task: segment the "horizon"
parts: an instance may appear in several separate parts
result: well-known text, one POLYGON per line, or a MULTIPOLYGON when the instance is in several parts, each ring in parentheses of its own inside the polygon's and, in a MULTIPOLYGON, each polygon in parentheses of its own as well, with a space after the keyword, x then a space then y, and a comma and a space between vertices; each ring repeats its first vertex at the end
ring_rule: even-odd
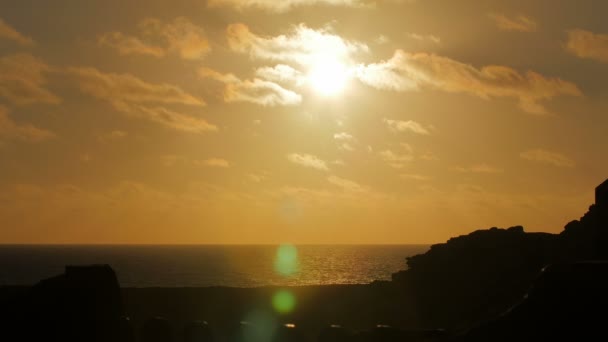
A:
POLYGON ((144 4, 114 0, 84 2, 3 0, 0 18, 0 222, 0 246, 230 246, 325 245, 380 246, 431 245, 484 228, 522 226, 526 232, 560 233, 566 224, 583 216, 594 200, 594 188, 608 178, 607 130, 608 24, 603 15, 608 9, 607 2, 468 0, 457 2, 402 0, 208 0, 149 1, 144 4))

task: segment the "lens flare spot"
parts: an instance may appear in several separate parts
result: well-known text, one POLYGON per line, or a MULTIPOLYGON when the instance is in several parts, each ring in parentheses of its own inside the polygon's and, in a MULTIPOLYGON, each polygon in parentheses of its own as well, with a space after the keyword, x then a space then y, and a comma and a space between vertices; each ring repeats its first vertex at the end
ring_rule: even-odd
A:
POLYGON ((292 245, 288 244, 283 244, 278 247, 275 259, 274 268, 277 273, 283 276, 290 276, 297 273, 299 264, 298 263, 298 252, 296 247, 292 245))
POLYGON ((279 313, 283 314, 291 312, 295 308, 296 304, 296 300, 293 294, 286 290, 281 290, 274 294, 272 300, 272 304, 275 310, 279 313))

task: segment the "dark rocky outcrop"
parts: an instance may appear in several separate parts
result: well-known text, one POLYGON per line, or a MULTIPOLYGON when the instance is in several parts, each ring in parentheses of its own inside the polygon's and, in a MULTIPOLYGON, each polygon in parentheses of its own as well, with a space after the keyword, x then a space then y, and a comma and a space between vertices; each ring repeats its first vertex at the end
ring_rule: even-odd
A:
POLYGON ((407 299, 414 301, 420 323, 424 325, 448 327, 464 327, 478 321, 498 314, 520 299, 527 291, 542 268, 550 264, 569 263, 584 260, 608 260, 608 180, 596 188, 596 202, 582 218, 568 223, 560 234, 537 233, 526 233, 521 225, 505 229, 493 228, 475 231, 470 234, 449 239, 446 243, 433 245, 426 253, 407 258, 408 270, 399 272, 393 275, 393 282, 405 290, 407 299))
POLYGON ((124 321, 122 317, 124 313, 119 285, 113 270, 108 265, 96 265, 94 266, 67 266, 64 274, 41 281, 32 287, 15 305, 14 325, 10 328, 9 335, 16 341, 54 341, 71 342, 91 341, 95 342, 128 341, 123 335, 126 330, 124 321))

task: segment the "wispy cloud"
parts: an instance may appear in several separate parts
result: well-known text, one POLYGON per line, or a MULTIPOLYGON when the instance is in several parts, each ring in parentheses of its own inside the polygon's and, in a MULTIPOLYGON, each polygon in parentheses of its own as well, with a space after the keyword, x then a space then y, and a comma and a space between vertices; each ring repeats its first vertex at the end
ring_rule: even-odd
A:
POLYGON ((412 120, 405 121, 395 120, 384 118, 383 121, 391 131, 396 132, 410 132, 422 135, 429 135, 430 131, 422 125, 412 120))
POLYGON ((568 40, 566 44, 566 50, 578 57, 592 59, 601 62, 608 63, 608 34, 599 34, 580 29, 576 29, 568 31, 568 40))
POLYGON ((130 116, 149 120, 173 129, 187 132, 198 133, 217 130, 217 127, 200 118, 183 114, 162 106, 175 104, 203 107, 206 103, 201 99, 188 93, 177 86, 164 83, 150 83, 142 80, 130 74, 105 73, 93 68, 69 68, 68 72, 77 78, 81 91, 109 103, 118 111, 130 116))
POLYGON ((315 30, 303 24, 293 26, 287 34, 267 37, 254 34, 245 24, 237 23, 228 26, 226 33, 230 48, 234 51, 248 54, 252 58, 285 63, 294 63, 305 66, 312 65, 321 58, 330 57, 348 62, 353 54, 369 51, 368 45, 358 42, 346 40, 332 33, 328 28, 315 30))
POLYGON ((355 148, 356 140, 352 135, 346 132, 342 132, 334 134, 334 138, 337 142, 339 144, 339 148, 346 151, 353 151, 357 148, 355 148))
POLYGON ((538 27, 537 22, 528 16, 520 15, 513 17, 507 17, 506 15, 498 13, 489 13, 488 17, 493 20, 498 28, 505 31, 532 32, 536 31, 538 27))
POLYGON ((391 167, 399 169, 404 167, 408 163, 415 159, 414 158, 413 150, 411 146, 407 144, 401 144, 399 149, 395 151, 389 149, 381 151, 378 153, 382 160, 387 163, 391 167))
POLYGON ((371 4, 374 2, 367 0, 209 0, 207 4, 211 7, 228 6, 240 10, 251 8, 255 8, 272 12, 285 12, 297 7, 315 5, 348 6, 349 7, 363 7, 371 4))
POLYGON ((58 104, 62 100, 45 88, 47 82, 45 74, 51 71, 51 67, 41 60, 29 54, 20 53, 6 56, 0 58, 0 97, 3 97, 10 102, 17 105, 25 105, 35 103, 58 104))
POLYGON ((453 168, 455 171, 467 173, 486 173, 491 174, 502 173, 503 169, 484 163, 479 163, 481 164, 475 164, 467 167, 459 166, 453 168))
POLYGON ((141 21, 138 26, 139 36, 133 36, 116 31, 110 32, 103 34, 98 37, 98 45, 105 46, 115 49, 122 55, 138 54, 156 57, 165 57, 168 53, 173 52, 183 59, 193 60, 203 58, 211 49, 210 44, 203 29, 184 17, 179 17, 169 22, 164 22, 158 19, 150 18, 141 21))
POLYGON ((14 140, 28 142, 40 142, 55 137, 55 134, 50 131, 36 127, 30 124, 21 124, 17 123, 10 118, 8 114, 8 109, 0 104, 0 141, 5 140, 14 140))
POLYGON ((433 43, 437 44, 441 43, 441 39, 437 36, 430 34, 429 34, 408 33, 407 32, 407 37, 419 41, 429 41, 433 43))
POLYGON ((304 167, 316 169, 321 171, 325 171, 329 170, 325 161, 322 160, 316 156, 309 154, 292 153, 287 155, 288 160, 293 163, 304 167))
POLYGON ((405 179, 419 181, 427 181, 431 179, 431 178, 432 177, 419 174, 403 173, 399 175, 400 178, 405 179))
POLYGON ((581 92, 575 84, 556 78, 548 78, 536 72, 528 71, 523 74, 509 67, 493 65, 478 68, 449 58, 427 53, 408 53, 398 49, 390 60, 358 67, 357 76, 362 82, 376 88, 398 91, 411 91, 426 87, 453 93, 466 93, 486 99, 494 97, 509 97, 516 98, 519 102, 519 106, 526 112, 538 114, 545 114, 548 110, 540 103, 561 95, 582 96, 581 92))
POLYGON ((202 164, 209 167, 224 168, 228 168, 231 166, 230 162, 224 159, 220 158, 212 158, 202 161, 202 164))
POLYGON ((242 80, 231 73, 225 74, 206 68, 200 68, 198 72, 200 77, 213 79, 224 84, 223 99, 226 102, 248 102, 265 106, 287 106, 300 104, 302 100, 301 95, 295 92, 282 87, 278 84, 273 82, 256 78, 249 80, 242 80))
POLYGON ((328 182, 343 189, 344 191, 355 192, 361 192, 365 190, 359 183, 346 179, 338 177, 334 175, 332 175, 327 178, 328 182))
POLYGON ((7 23, 2 19, 0 17, 0 38, 11 40, 22 46, 31 46, 35 44, 32 38, 26 36, 21 33, 7 23))
POLYGON ((546 150, 542 149, 531 149, 520 153, 520 157, 526 160, 542 163, 549 164, 559 167, 566 167, 570 168, 575 166, 575 162, 571 159, 564 155, 560 153, 546 150))

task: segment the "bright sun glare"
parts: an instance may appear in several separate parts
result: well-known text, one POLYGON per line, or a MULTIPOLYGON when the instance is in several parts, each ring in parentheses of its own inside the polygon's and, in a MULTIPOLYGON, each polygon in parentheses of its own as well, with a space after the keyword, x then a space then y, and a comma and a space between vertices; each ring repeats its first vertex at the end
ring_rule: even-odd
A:
POLYGON ((341 92, 345 87, 349 77, 347 67, 337 59, 329 57, 330 58, 319 58, 312 66, 308 75, 308 80, 311 86, 314 90, 322 95, 329 96, 335 95, 341 92))

